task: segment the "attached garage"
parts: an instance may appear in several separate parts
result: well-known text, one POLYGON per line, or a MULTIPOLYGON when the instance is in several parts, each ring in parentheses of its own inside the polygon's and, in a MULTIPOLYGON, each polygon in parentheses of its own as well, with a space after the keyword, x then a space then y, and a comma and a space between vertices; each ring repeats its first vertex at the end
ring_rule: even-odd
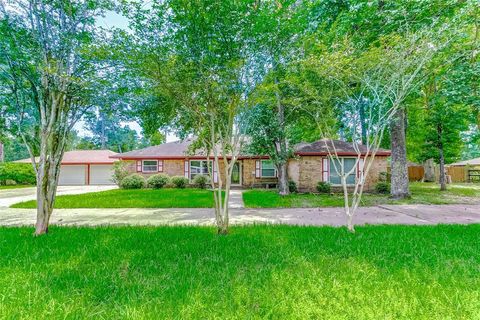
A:
MULTIPOLYGON (((117 154, 109 150, 76 150, 65 152, 65 153, 61 163, 59 181, 59 185, 64 186, 97 185, 113 185, 112 177, 113 173, 113 164, 119 160, 111 158, 111 157, 117 154)), ((23 159, 16 162, 23 162, 30 163, 31 159, 23 159)))
POLYGON ((112 180, 113 170, 113 165, 106 165, 92 164, 94 165, 90 165, 90 169, 89 171, 90 177, 89 181, 91 186, 92 185, 109 185, 114 184, 112 180))
POLYGON ((59 181, 59 185, 83 185, 87 184, 87 174, 86 165, 62 165, 60 171, 59 181))

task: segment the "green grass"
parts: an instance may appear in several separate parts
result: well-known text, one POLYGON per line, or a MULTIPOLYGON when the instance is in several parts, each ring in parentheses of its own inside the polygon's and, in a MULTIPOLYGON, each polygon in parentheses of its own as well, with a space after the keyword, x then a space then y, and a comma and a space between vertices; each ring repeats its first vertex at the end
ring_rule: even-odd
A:
MULTIPOLYGON (((465 203, 480 203, 480 184, 458 184, 450 185, 447 191, 443 192, 439 192, 439 185, 432 183, 411 183, 410 188, 412 195, 411 199, 396 201, 389 199, 388 195, 370 194, 364 194, 362 201, 362 206, 369 206, 383 204, 442 204, 465 203)), ((255 208, 269 208, 284 207, 288 208, 295 207, 339 207, 344 205, 343 195, 339 193, 333 195, 317 194, 293 194, 281 197, 276 191, 255 189, 244 192, 243 196, 244 202, 246 207, 255 208)))
MULTIPOLYGON (((188 208, 192 207, 199 208, 207 208, 214 207, 213 195, 211 191, 198 189, 149 189, 127 190, 116 189, 107 191, 81 194, 77 195, 64 195, 56 197, 55 207, 60 209, 67 208, 188 208)), ((28 201, 15 204, 10 207, 14 208, 36 208, 36 201, 28 201)))
POLYGON ((23 188, 36 187, 33 185, 0 185, 0 190, 7 190, 14 189, 23 188))
POLYGON ((213 228, 187 227, 150 227, 52 228, 49 235, 33 239, 31 228, 0 228, 0 318, 79 319, 293 319, 479 319, 480 312, 480 225, 458 226, 382 226, 358 227, 356 235, 348 234, 343 228, 274 226, 237 227, 227 236, 215 236, 213 228))

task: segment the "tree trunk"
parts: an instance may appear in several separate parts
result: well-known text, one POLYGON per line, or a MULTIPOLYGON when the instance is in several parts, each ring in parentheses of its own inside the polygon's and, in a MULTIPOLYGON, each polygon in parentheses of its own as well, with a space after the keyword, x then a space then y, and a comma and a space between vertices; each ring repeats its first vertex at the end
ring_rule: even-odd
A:
POLYGON ((63 152, 62 155, 59 159, 51 158, 48 161, 45 156, 41 157, 37 174, 37 217, 35 227, 35 235, 38 236, 48 233, 48 228, 50 219, 53 209, 57 189, 57 185, 60 168, 61 159, 63 155, 63 152))
POLYGON ((353 222, 353 215, 347 215, 347 230, 352 233, 355 233, 355 228, 353 222))
POLYGON ((433 159, 429 159, 425 161, 424 166, 424 182, 435 182, 435 170, 434 161, 433 159))
POLYGON ((287 163, 285 162, 281 162, 283 163, 278 164, 277 168, 278 176, 278 182, 279 194, 282 195, 288 195, 289 193, 288 177, 287 170, 287 163))
POLYGON ((405 110, 401 107, 397 112, 390 125, 391 137, 391 197, 395 199, 402 199, 410 197, 409 187, 408 168, 406 153, 405 121, 405 110))
POLYGON ((442 140, 442 126, 438 124, 437 129, 439 158, 440 176, 439 174, 440 190, 442 191, 446 191, 447 189, 446 183, 445 162, 443 145, 442 140))
POLYGON ((367 144, 367 132, 365 114, 365 107, 362 100, 362 102, 360 104, 359 113, 361 129, 361 134, 362 144, 365 145, 367 144))
MULTIPOLYGON (((285 132, 286 131, 285 124, 285 107, 281 100, 279 89, 277 88, 276 92, 277 108, 277 119, 278 123, 281 128, 282 135, 279 140, 276 147, 278 155, 280 162, 277 164, 278 178, 279 194, 283 196, 289 194, 287 165, 288 149, 285 132)), ((278 80, 275 77, 275 82, 278 86, 278 80)))

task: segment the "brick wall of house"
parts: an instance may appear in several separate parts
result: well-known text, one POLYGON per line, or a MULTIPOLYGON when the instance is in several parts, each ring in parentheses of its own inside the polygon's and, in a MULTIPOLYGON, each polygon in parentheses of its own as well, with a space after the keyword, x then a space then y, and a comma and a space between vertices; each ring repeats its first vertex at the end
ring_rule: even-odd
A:
MULTIPOLYGON (((315 192, 318 182, 322 180, 322 156, 303 156, 298 158, 289 160, 288 167, 289 178, 297 183, 298 190, 301 192, 315 192)), ((242 186, 247 188, 258 187, 262 187, 266 183, 276 183, 278 178, 255 178, 255 171, 256 159, 244 159, 240 160, 242 167, 242 186)), ((375 161, 366 180, 365 190, 372 190, 377 182, 381 173, 387 171, 387 157, 376 157, 375 161)), ((163 160, 163 173, 172 176, 184 176, 184 159, 176 159, 174 160, 163 160)), ((137 173, 136 161, 126 161, 128 164, 127 169, 133 173, 137 173)), ((222 182, 225 183, 225 178, 223 175, 223 164, 219 163, 222 177, 222 182)), ((156 173, 138 173, 147 178, 156 173)))
MULTIPOLYGON (((319 156, 303 156, 298 159, 292 160, 290 162, 294 167, 298 166, 298 180, 293 179, 297 184, 299 191, 304 192, 316 192, 316 187, 318 182, 323 180, 322 173, 322 161, 323 157, 319 156)), ((379 180, 380 174, 387 171, 387 157, 376 157, 367 177, 364 189, 366 191, 373 190, 376 184, 379 180)), ((295 173, 296 171, 289 168, 289 173, 291 177, 295 177, 295 174, 292 176, 290 173, 295 173)))
POLYGON ((163 172, 157 172, 149 173, 137 172, 137 161, 131 160, 124 160, 124 162, 128 163, 127 170, 132 173, 137 173, 147 178, 155 174, 160 173, 164 173, 170 176, 184 176, 184 160, 180 159, 174 159, 170 160, 163 160, 163 172))
POLYGON ((319 181, 322 181, 322 161, 323 157, 319 156, 302 156, 298 158, 299 175, 299 179, 297 183, 297 187, 299 191, 304 192, 312 192, 316 191, 316 187, 319 181))
POLYGON ((384 172, 387 172, 387 167, 388 163, 387 161, 387 157, 381 157, 377 156, 374 161, 370 169, 369 174, 366 178, 364 190, 372 190, 374 189, 376 184, 379 180, 380 174, 384 172))
POLYGON ((174 159, 170 160, 163 160, 163 173, 164 173, 170 176, 184 176, 184 160, 182 159, 174 159))

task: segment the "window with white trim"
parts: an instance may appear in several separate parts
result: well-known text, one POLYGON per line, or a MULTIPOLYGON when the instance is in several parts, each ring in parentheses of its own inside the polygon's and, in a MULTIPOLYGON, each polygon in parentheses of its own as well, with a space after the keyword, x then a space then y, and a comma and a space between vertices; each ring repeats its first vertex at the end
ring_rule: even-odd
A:
POLYGON ((329 165, 330 169, 329 178, 329 182, 333 185, 341 185, 341 176, 351 171, 353 171, 346 177, 346 181, 347 185, 355 185, 357 171, 356 169, 352 170, 356 164, 356 158, 343 158, 335 159, 331 158, 329 165))
POLYGON ((277 176, 276 171, 275 165, 274 165, 273 161, 269 160, 262 160, 261 163, 261 177, 265 177, 266 178, 271 177, 275 177, 277 176))
MULTIPOLYGON (((193 180, 195 176, 200 175, 207 175, 209 174, 209 170, 208 161, 206 160, 191 160, 190 163, 190 180, 193 180)), ((210 161, 210 166, 212 165, 212 161, 210 161)))
POLYGON ((143 160, 142 163, 142 172, 148 173, 151 172, 157 172, 158 170, 158 160, 143 160))

